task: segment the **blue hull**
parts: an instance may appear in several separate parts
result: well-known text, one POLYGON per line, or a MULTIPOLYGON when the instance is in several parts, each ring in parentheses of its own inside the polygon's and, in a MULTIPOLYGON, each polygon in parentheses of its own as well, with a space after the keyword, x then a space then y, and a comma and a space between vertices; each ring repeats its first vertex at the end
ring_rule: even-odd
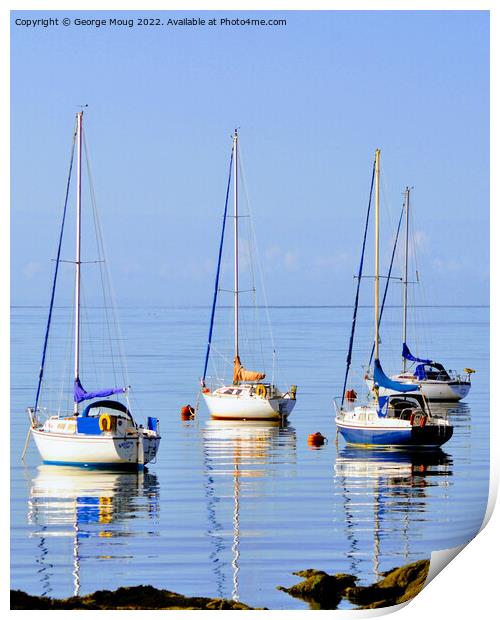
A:
POLYGON ((348 444, 369 447, 373 446, 396 447, 413 447, 432 448, 441 446, 451 438, 453 431, 452 426, 428 426, 423 428, 415 427, 408 429, 395 430, 359 428, 346 427, 339 424, 338 427, 340 433, 348 444))

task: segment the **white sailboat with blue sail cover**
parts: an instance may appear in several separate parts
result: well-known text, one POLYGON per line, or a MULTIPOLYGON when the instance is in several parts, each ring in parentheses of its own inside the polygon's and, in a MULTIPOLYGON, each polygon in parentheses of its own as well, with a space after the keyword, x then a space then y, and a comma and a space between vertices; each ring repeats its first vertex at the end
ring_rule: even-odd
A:
POLYGON ((291 414, 296 402, 296 386, 291 385, 288 391, 283 392, 273 382, 265 381, 265 372, 247 370, 242 364, 240 356, 239 321, 240 292, 239 277, 239 242, 238 225, 240 216, 238 208, 238 159, 239 155, 238 138, 238 131, 234 130, 222 230, 219 252, 207 348, 203 375, 201 379, 201 392, 212 417, 220 419, 260 420, 285 419, 291 414), (211 388, 207 384, 207 371, 212 345, 213 326, 219 288, 219 279, 226 221, 231 180, 231 172, 233 176, 234 200, 234 212, 232 217, 234 221, 234 288, 232 292, 234 301, 234 340, 233 377, 232 383, 221 382, 211 388))
POLYGON ((27 409, 31 421, 25 449, 31 434, 43 460, 47 463, 93 467, 113 467, 140 468, 155 458, 160 442, 159 421, 154 417, 148 417, 147 427, 138 424, 133 418, 128 400, 128 387, 116 387, 86 391, 82 385, 80 374, 81 315, 81 240, 83 128, 83 112, 78 112, 73 137, 72 151, 61 227, 45 338, 34 406, 27 409), (61 258, 61 253, 75 147, 77 152, 76 171, 76 236, 74 318, 74 365, 72 410, 65 410, 63 403, 59 403, 56 412, 51 412, 40 406, 50 328, 54 307, 57 279, 61 258), (109 397, 124 394, 127 404, 109 397))
POLYGON ((349 445, 368 447, 409 448, 437 448, 450 439, 453 433, 453 428, 447 420, 433 416, 427 401, 420 391, 418 384, 411 384, 398 383, 384 374, 379 357, 379 327, 380 321, 379 302, 379 199, 380 150, 376 149, 375 158, 367 217, 366 221, 351 335, 349 346, 343 392, 340 404, 335 398, 337 430, 349 445), (351 358, 360 286, 368 225, 373 184, 375 179, 375 276, 374 281, 375 315, 374 362, 373 384, 370 399, 365 404, 357 405, 355 390, 346 390, 351 358), (396 395, 380 395, 381 388, 394 391, 396 395))
MULTIPOLYGON (((437 401, 458 401, 467 396, 471 386, 471 375, 476 371, 470 368, 464 368, 464 376, 452 370, 448 370, 439 362, 413 355, 407 343, 408 295, 408 279, 409 235, 410 189, 408 186, 405 191, 404 209, 406 226, 405 245, 404 277, 403 284, 403 318, 402 347, 402 372, 391 376, 395 381, 406 384, 418 384, 421 392, 425 395, 428 400, 437 401), (414 366, 407 369, 408 363, 414 366)), ((380 395, 393 395, 399 392, 386 388, 380 388, 380 395)), ((369 387, 373 388, 373 377, 368 373, 366 377, 366 381, 369 387)))

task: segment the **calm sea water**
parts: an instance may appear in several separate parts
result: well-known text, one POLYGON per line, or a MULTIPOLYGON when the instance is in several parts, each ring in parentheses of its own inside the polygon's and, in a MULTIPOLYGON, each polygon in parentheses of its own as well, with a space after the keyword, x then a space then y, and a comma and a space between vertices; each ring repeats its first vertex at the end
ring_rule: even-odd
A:
MULTIPOLYGON (((93 472, 43 465, 32 443, 24 467, 20 459, 28 424, 25 407, 33 404, 46 312, 43 308, 17 308, 12 308, 12 386, 11 587, 57 598, 125 585, 148 584, 190 595, 235 597, 251 605, 280 609, 304 609, 308 605, 277 590, 276 585, 290 586, 299 580, 291 572, 312 567, 327 571, 355 573, 364 584, 373 581, 382 570, 430 556, 431 551, 456 546, 472 538, 482 523, 488 494, 489 464, 489 310, 485 308, 428 308, 419 328, 421 353, 442 361, 447 368, 475 367, 471 392, 464 403, 437 408, 455 424, 454 436, 440 451, 419 454, 346 448, 341 439, 337 452, 332 397, 341 393, 351 310, 347 308, 270 308, 280 362, 281 376, 298 385, 298 402, 286 428, 264 423, 242 424, 211 421, 203 405, 195 421, 181 421, 180 406, 194 402, 203 362, 209 310, 205 308, 144 308, 119 311, 131 382, 140 414, 160 417, 163 438, 157 462, 142 473, 93 472), (322 450, 308 448, 307 434, 320 431, 330 440, 322 450)), ((386 371, 398 370, 400 309, 386 309, 381 354, 386 371)), ((371 309, 361 309, 352 384, 363 392, 361 363, 366 360, 371 334, 371 309)), ((66 350, 62 339, 50 356, 60 358, 66 350)))

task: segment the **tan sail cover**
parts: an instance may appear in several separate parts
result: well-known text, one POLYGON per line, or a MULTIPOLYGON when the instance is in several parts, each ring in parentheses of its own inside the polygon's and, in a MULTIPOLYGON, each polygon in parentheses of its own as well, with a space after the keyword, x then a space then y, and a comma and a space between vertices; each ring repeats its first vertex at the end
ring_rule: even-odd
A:
POLYGON ((238 355, 234 360, 233 379, 233 383, 236 384, 239 382, 252 381, 259 381, 265 378, 265 373, 247 370, 242 366, 238 355))

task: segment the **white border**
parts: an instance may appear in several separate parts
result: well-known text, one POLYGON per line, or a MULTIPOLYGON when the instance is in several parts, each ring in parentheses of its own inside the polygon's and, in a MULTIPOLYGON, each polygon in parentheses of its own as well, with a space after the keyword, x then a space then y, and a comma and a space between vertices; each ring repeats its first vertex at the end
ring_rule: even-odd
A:
MULTIPOLYGON (((491 474, 489 503, 485 523, 491 515, 489 524, 430 585, 409 605, 399 606, 401 618, 421 620, 423 614, 429 614, 433 617, 483 615, 490 618, 492 608, 496 606, 497 573, 498 558, 495 553, 500 549, 500 519, 498 510, 493 512, 498 486, 498 459, 495 448, 499 438, 498 411, 491 418, 491 474)), ((103 4, 94 0, 79 2, 47 1, 42 7, 39 2, 13 2, 8 0, 0 7, 0 38, 1 44, 0 74, 3 96, 0 101, 1 114, 0 179, 2 214, 0 225, 0 280, 2 293, 0 315, 0 389, 3 404, 2 411, 4 424, 8 418, 9 370, 9 245, 10 222, 9 205, 9 99, 6 95, 9 91, 10 10, 103 10, 103 4)), ((389 10, 489 10, 491 17, 491 111, 498 110, 500 103, 498 95, 498 11, 491 2, 458 0, 452 1, 438 1, 424 0, 410 2, 406 0, 365 1, 311 1, 255 0, 248 2, 234 0, 175 2, 167 0, 149 0, 146 10, 389 10)), ((496 179, 498 172, 497 117, 492 113, 491 124, 491 205, 499 205, 496 179)), ((9 555, 3 552, 1 565, 2 609, 9 610, 9 555)), ((498 231, 498 217, 494 209, 491 213, 491 266, 499 264, 499 255, 494 232, 498 231)), ((108 0, 105 4, 106 10, 137 10, 145 6, 130 0, 108 0)), ((388 613, 389 609, 365 612, 335 611, 335 617, 373 616, 388 613)), ((301 611, 268 611, 264 612, 232 612, 236 614, 295 616, 309 613, 301 611)), ((9 532, 9 513, 4 509, 0 517, 2 530, 6 537, 3 549, 7 548, 9 532)), ((3 489, 9 489, 9 452, 3 449, 3 471, 6 479, 3 489)), ((497 309, 498 283, 491 278, 491 298, 492 316, 497 309)), ((491 325, 491 351, 496 350, 499 343, 497 324, 495 320, 491 325)), ((492 356, 491 377, 498 377, 496 356, 492 356)), ((155 612, 135 611, 135 619, 155 612)), ((181 614, 185 618, 201 612, 185 611, 181 614)), ((31 613, 26 611, 10 611, 18 616, 31 613)), ((445 554, 452 555, 453 551, 439 553, 441 562, 445 554)), ((314 612, 331 616, 332 611, 314 612)), ((59 612, 59 617, 68 615, 73 612, 59 612)), ((117 615, 120 611, 108 611, 109 615, 117 615)), ((52 612, 37 611, 41 616, 52 612)))

